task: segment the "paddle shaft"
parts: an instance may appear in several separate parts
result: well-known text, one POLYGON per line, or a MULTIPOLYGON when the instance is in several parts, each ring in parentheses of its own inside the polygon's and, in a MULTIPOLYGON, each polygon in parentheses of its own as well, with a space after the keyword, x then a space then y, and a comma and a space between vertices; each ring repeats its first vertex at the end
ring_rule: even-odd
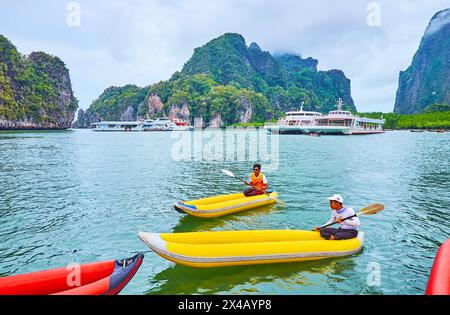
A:
MULTIPOLYGON (((358 216, 358 214, 354 214, 356 215, 353 215, 349 217, 342 219, 342 222, 347 221, 345 220, 351 219, 358 216)), ((335 225, 335 224, 339 224, 338 222, 334 222, 332 223, 331 223, 321 227, 319 228, 324 228, 335 225)))

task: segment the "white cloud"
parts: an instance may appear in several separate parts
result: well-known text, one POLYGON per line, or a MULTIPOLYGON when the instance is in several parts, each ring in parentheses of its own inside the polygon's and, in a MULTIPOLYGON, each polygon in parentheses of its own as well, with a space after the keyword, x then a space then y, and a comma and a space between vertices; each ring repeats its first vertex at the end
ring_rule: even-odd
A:
POLYGON ((318 1, 282 0, 278 1, 260 0, 143 0, 115 1, 101 0, 95 1, 79 0, 82 12, 81 27, 72 29, 66 25, 66 6, 69 1, 54 0, 40 1, 25 0, 20 5, 12 0, 2 0, 2 10, 0 14, 0 32, 12 40, 20 51, 28 53, 34 50, 43 50, 60 57, 69 67, 75 92, 82 108, 86 108, 107 86, 116 85, 135 84, 143 86, 167 79, 187 61, 195 48, 226 32, 236 32, 242 34, 248 42, 257 42, 263 50, 278 51, 294 51, 319 60, 319 69, 326 70, 335 68, 343 70, 352 81, 352 92, 359 111, 392 111, 394 103, 399 71, 408 67, 431 17, 438 11, 446 8, 448 1, 440 0, 431 1, 419 0, 379 1, 381 8, 381 27, 369 27, 366 22, 368 1, 354 0, 343 2, 338 0, 318 1))

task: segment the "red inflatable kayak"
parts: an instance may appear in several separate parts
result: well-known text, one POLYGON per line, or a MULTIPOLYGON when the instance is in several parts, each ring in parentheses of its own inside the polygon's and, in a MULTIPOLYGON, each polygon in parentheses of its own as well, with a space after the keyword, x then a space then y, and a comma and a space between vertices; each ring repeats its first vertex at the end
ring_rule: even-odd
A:
POLYGON ((144 256, 143 254, 139 254, 131 258, 122 260, 115 260, 108 261, 56 269, 0 278, 0 295, 102 295, 115 295, 119 293, 133 277, 142 263, 144 256))
POLYGON ((426 292, 427 295, 450 295, 450 239, 443 244, 437 254, 430 276, 426 292))

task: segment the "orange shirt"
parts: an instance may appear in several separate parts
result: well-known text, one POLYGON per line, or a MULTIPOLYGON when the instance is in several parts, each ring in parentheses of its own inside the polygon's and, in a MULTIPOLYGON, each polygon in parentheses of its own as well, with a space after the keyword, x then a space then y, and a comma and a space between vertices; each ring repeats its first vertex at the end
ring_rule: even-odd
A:
POLYGON ((259 176, 257 177, 256 177, 254 172, 250 174, 250 184, 255 187, 255 188, 263 191, 267 190, 268 186, 268 182, 264 174, 260 172, 259 176))

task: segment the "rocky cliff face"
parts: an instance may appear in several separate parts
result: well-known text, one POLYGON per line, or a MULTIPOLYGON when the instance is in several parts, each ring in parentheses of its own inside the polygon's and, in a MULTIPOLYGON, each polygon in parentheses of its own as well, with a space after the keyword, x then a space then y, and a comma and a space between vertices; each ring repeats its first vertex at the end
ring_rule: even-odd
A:
POLYGON ((62 61, 58 58, 42 52, 34 52, 27 56, 22 56, 8 39, 0 34, 0 129, 66 129, 71 127, 78 104, 72 90, 69 72, 62 61))
POLYGON ((156 118, 159 113, 162 112, 164 105, 162 102, 160 97, 156 94, 151 94, 148 98, 147 102, 148 104, 148 114, 149 118, 156 118))
POLYGON ((214 128, 220 128, 224 126, 224 124, 222 120, 221 114, 218 114, 214 115, 210 122, 209 127, 214 128))
POLYGON ((249 123, 252 121, 253 113, 253 109, 251 101, 247 98, 245 96, 241 95, 239 99, 239 104, 237 113, 239 122, 241 124, 249 123))
MULTIPOLYGON (((335 93, 335 96, 339 96, 343 100, 345 109, 353 111, 357 111, 353 101, 351 94, 351 80, 346 77, 343 71, 334 69, 328 71, 320 72, 318 73, 323 73, 327 79, 331 80, 330 88, 334 89, 335 93)), ((334 101, 335 97, 331 98, 330 102, 334 101)), ((325 82, 322 86, 326 86, 325 82)), ((335 106, 335 104, 332 105, 335 106)))
MULTIPOLYGON (((263 51, 261 49, 256 43, 252 43, 248 49, 250 64, 254 73, 263 80, 270 86, 280 85, 284 86, 287 80, 286 73, 284 73, 282 64, 279 63, 269 52, 263 51)), ((245 40, 244 43, 245 46, 245 40)))
POLYGON ((181 106, 173 104, 170 109, 168 118, 173 121, 177 119, 180 119, 184 121, 189 122, 190 120, 190 114, 189 107, 187 102, 184 102, 181 106))
POLYGON ((450 8, 436 14, 431 20, 421 41, 420 46, 414 57, 411 65, 407 70, 400 73, 399 84, 395 105, 394 112, 404 114, 410 114, 423 112, 428 106, 439 103, 444 104, 450 104, 450 8))
POLYGON ((121 114, 120 117, 120 121, 135 121, 136 119, 136 115, 133 107, 132 106, 128 106, 121 114))

